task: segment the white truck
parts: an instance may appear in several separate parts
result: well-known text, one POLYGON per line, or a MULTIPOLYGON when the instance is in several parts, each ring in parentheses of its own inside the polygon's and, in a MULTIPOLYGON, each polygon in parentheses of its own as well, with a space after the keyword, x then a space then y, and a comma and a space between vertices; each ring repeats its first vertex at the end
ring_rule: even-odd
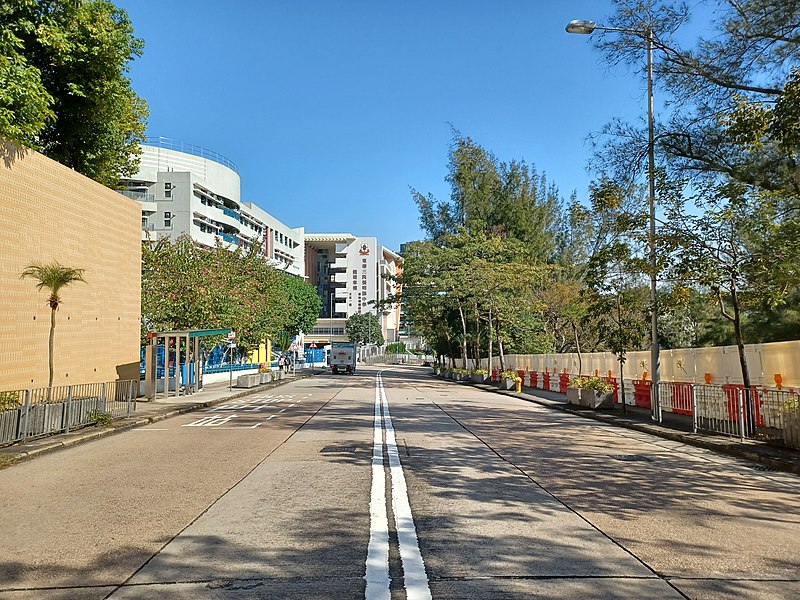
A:
POLYGON ((356 371, 356 348, 354 342, 334 342, 331 344, 330 359, 330 367, 333 374, 343 373, 352 374, 356 371))

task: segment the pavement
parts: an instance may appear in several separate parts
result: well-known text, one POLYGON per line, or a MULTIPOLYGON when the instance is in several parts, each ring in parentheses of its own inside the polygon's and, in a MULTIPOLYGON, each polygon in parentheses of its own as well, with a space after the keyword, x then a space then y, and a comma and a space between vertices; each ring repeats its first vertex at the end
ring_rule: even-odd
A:
MULTIPOLYGON (((566 395, 562 393, 525 387, 518 393, 508 390, 500 390, 493 385, 453 381, 451 385, 468 385, 536 403, 549 408, 618 426, 651 434, 663 438, 753 461, 762 465, 762 470, 773 470, 800 474, 800 452, 756 440, 739 441, 739 438, 691 431, 691 421, 665 412, 661 424, 652 420, 649 411, 629 405, 625 414, 621 408, 594 410, 575 407, 566 403, 566 395)), ((230 388, 223 382, 206 385, 204 389, 191 395, 152 402, 138 401, 134 416, 117 419, 109 427, 87 427, 64 434, 58 434, 0 448, 0 468, 52 452, 156 422, 167 418, 205 408, 280 386, 291 381, 312 376, 320 372, 308 369, 280 380, 245 389, 230 388)))
POLYGON ((229 382, 219 382, 205 385, 203 389, 190 395, 161 399, 151 402, 137 399, 135 413, 129 417, 116 418, 111 426, 101 427, 89 426, 63 433, 38 438, 0 448, 0 469, 52 452, 160 421, 178 415, 202 409, 283 385, 290 382, 317 374, 322 371, 309 369, 287 374, 280 381, 274 381, 250 388, 229 388, 229 382))

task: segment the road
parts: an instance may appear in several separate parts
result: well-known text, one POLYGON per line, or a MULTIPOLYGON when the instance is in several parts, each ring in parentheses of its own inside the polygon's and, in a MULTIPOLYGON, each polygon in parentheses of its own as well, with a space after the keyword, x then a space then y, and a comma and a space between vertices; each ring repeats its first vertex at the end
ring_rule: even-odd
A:
POLYGON ((0 600, 291 598, 614 598, 781 599, 800 598, 800 477, 757 469, 754 464, 560 412, 511 397, 432 378, 424 368, 362 368, 356 376, 318 376, 52 454, 0 471, 0 530, 2 534, 0 600))

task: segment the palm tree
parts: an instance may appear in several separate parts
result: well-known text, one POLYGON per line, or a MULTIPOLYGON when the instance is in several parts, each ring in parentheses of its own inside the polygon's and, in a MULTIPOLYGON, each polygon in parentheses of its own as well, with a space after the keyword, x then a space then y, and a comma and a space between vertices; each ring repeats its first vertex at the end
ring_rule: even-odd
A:
POLYGON ((83 277, 84 269, 77 269, 61 265, 56 260, 47 265, 39 264, 33 264, 27 267, 21 274, 21 278, 31 277, 39 282, 35 286, 40 290, 46 288, 51 292, 47 302, 51 309, 51 321, 49 339, 49 375, 48 388, 52 388, 54 373, 54 349, 55 315, 61 301, 59 293, 61 289, 76 281, 86 282, 83 277))

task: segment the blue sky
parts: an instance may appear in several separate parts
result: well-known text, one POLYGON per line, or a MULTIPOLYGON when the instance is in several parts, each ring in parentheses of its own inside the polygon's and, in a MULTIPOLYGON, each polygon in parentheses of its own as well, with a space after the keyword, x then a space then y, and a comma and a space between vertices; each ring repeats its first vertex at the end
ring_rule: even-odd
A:
POLYGON ((640 121, 646 110, 642 72, 623 67, 608 70, 586 36, 565 34, 564 27, 573 17, 601 21, 612 11, 612 0, 270 0, 115 0, 132 18, 137 36, 145 39, 145 54, 131 65, 132 86, 150 105, 148 135, 168 137, 208 148, 230 158, 240 170, 243 200, 254 202, 291 227, 305 226, 307 232, 342 232, 377 237, 381 244, 398 251, 400 243, 422 237, 409 187, 446 199, 447 150, 453 126, 504 160, 525 159, 557 185, 566 199, 573 189, 583 201, 592 175, 586 171, 591 149, 587 136, 615 116, 640 121))

